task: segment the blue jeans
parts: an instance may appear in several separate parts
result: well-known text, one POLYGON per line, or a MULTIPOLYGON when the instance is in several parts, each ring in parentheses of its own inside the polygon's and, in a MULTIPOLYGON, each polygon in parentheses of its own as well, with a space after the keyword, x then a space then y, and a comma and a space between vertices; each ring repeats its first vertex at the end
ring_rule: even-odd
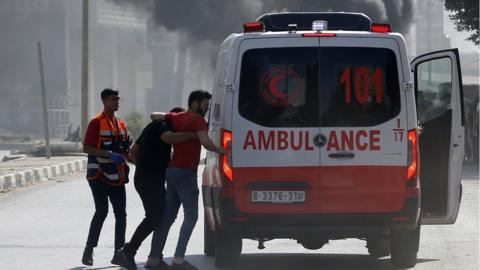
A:
POLYGON ((161 224, 155 229, 152 240, 152 246, 150 256, 163 258, 163 251, 170 227, 174 223, 181 203, 183 205, 184 215, 184 220, 181 227, 176 249, 174 256, 184 258, 187 245, 198 218, 198 201, 199 191, 197 183, 197 172, 191 169, 168 167, 166 173, 166 179, 167 185, 164 211, 161 224))

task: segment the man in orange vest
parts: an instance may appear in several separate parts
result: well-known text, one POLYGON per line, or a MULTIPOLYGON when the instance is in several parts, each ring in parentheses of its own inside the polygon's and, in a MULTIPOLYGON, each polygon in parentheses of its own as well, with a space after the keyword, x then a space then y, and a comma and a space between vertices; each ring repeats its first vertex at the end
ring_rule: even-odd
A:
POLYGON ((126 126, 124 121, 115 117, 115 111, 118 111, 120 98, 118 95, 118 91, 110 89, 104 89, 101 93, 104 110, 91 119, 87 128, 84 140, 83 151, 88 154, 87 171, 87 179, 92 192, 95 205, 95 212, 91 222, 87 242, 83 254, 82 263, 89 266, 93 265, 93 248, 97 246, 102 226, 107 215, 108 211, 108 199, 111 202, 115 217, 115 245, 114 255, 111 262, 113 264, 118 264, 118 256, 115 255, 117 250, 121 248, 125 242, 126 220, 126 200, 125 183, 128 182, 128 173, 129 169, 125 160, 131 141, 128 136, 126 126))

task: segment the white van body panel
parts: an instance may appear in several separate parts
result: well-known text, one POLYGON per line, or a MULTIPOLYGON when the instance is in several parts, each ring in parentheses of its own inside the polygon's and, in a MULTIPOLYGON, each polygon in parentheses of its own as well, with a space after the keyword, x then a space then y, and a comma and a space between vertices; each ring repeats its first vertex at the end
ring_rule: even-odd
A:
POLYGON ((232 124, 231 120, 233 111, 232 112, 233 100, 233 92, 235 89, 235 78, 236 58, 236 53, 238 46, 238 37, 242 35, 238 34, 232 34, 226 39, 222 45, 221 49, 223 52, 224 61, 223 76, 221 77, 223 84, 219 90, 224 92, 224 101, 222 105, 223 109, 224 115, 221 119, 222 123, 222 128, 228 130, 232 130, 232 124))

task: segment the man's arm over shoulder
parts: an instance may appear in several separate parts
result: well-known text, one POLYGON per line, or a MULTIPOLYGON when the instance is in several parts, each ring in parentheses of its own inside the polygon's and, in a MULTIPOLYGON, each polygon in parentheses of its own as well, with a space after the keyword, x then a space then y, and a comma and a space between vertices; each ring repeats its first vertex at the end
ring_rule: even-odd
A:
POLYGON ((174 144, 182 142, 190 139, 197 138, 197 133, 195 132, 177 132, 167 131, 162 133, 161 137, 162 141, 168 144, 174 144))
POLYGON ((167 113, 163 112, 152 112, 150 116, 151 120, 165 120, 166 116, 167 113))
POLYGON ((174 144, 182 142, 191 139, 196 138, 196 132, 173 132, 169 121, 165 120, 161 121, 157 120, 156 121, 152 121, 154 122, 157 129, 158 135, 163 142, 169 144, 174 144))
POLYGON ((225 154, 225 150, 221 147, 216 146, 211 140, 208 136, 208 135, 207 131, 201 130, 203 131, 197 131, 197 135, 200 142, 207 150, 221 154, 225 154))

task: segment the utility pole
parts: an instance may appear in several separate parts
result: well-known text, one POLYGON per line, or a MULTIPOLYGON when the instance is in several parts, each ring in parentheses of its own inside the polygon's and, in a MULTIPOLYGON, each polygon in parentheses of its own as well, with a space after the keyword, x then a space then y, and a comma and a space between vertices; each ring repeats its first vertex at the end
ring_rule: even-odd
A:
POLYGON ((81 74, 81 121, 80 136, 83 137, 86 131, 88 123, 88 108, 89 102, 88 87, 89 59, 88 55, 89 43, 89 23, 88 25, 89 9, 88 0, 83 0, 82 5, 82 51, 81 74))
POLYGON ((41 44, 40 42, 37 42, 37 47, 39 62, 39 66, 41 85, 41 93, 42 103, 43 117, 44 131, 45 141, 46 157, 48 160, 51 156, 51 153, 49 135, 48 114, 47 107, 45 83, 43 64, 43 60, 41 44))

